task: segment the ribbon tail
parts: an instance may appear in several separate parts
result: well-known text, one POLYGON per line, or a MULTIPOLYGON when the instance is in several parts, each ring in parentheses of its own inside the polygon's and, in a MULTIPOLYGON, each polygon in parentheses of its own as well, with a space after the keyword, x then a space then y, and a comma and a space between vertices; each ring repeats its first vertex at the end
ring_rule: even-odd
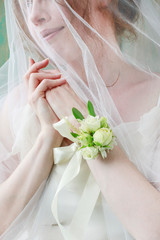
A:
POLYGON ((58 224, 62 234, 65 240, 82 240, 83 238, 88 224, 94 209, 98 198, 100 193, 100 189, 93 177, 91 173, 89 175, 77 208, 72 220, 71 223, 66 226, 64 226, 60 223, 58 213, 58 198, 59 194, 67 184, 68 184, 79 174, 81 166, 82 158, 82 156, 81 151, 77 151, 75 146, 77 145, 73 144, 68 147, 54 149, 54 153, 56 156, 55 160, 57 164, 62 163, 68 161, 70 157, 71 159, 61 179, 52 203, 51 207, 53 215, 58 224), (57 156, 59 156, 58 160, 57 156))
POLYGON ((80 201, 77 209, 68 230, 69 239, 79 240, 83 239, 84 235, 86 229, 92 214, 94 209, 100 193, 100 189, 96 182, 91 173, 90 174, 84 190, 80 201))
POLYGON ((58 213, 57 204, 58 200, 58 196, 62 189, 69 183, 79 174, 80 170, 81 163, 82 159, 81 153, 80 151, 76 151, 74 155, 70 161, 63 175, 57 190, 53 200, 52 202, 51 209, 54 216, 56 220, 58 225, 65 240, 75 240, 70 238, 69 238, 68 234, 66 230, 60 222, 59 220, 58 213))

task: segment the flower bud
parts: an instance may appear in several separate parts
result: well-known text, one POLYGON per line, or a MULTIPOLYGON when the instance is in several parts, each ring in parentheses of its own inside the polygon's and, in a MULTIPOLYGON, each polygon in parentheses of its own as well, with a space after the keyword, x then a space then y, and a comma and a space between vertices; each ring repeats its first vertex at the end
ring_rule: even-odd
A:
POLYGON ((94 143, 101 146, 106 146, 112 141, 113 133, 112 135, 112 130, 111 130, 107 128, 102 128, 98 130, 94 133, 93 138, 94 143))
POLYGON ((101 128, 108 128, 108 126, 107 119, 105 117, 101 117, 100 120, 101 128))
POLYGON ((98 154, 98 149, 94 147, 87 147, 82 149, 81 148, 83 158, 86 160, 91 160, 95 158, 98 154))
POLYGON ((100 120, 98 116, 94 117, 89 115, 86 119, 84 119, 80 122, 81 124, 80 128, 83 132, 92 133, 99 129, 100 127, 100 120))

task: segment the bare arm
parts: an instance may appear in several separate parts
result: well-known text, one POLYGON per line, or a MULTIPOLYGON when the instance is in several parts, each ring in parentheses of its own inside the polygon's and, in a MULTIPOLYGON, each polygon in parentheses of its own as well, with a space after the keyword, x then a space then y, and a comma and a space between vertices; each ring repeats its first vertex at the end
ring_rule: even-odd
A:
POLYGON ((23 209, 32 197, 39 187, 44 180, 46 180, 52 168, 53 164, 53 160, 52 151, 53 147, 60 145, 61 140, 56 132, 52 129, 48 129, 40 133, 38 137, 36 142, 31 150, 28 154, 22 161, 10 177, 4 182, 0 186, 0 229, 0 233, 4 232, 10 224, 23 209))
POLYGON ((119 147, 115 147, 113 151, 109 153, 108 157, 104 160, 99 157, 94 161, 88 161, 88 164, 96 180, 99 185, 104 196, 106 200, 120 220, 136 240, 160 240, 160 194, 148 181, 137 169, 128 159, 127 157, 119 147))
MULTIPOLYGON (((108 155, 107 159, 103 160, 100 157, 93 161, 88 161, 88 165, 100 188, 106 200, 120 220, 127 229, 136 240, 160 240, 160 192, 154 188, 144 176, 138 170, 134 164, 130 162, 126 155, 119 147, 115 147, 113 151, 108 155)), ((72 89, 67 85, 63 85, 59 88, 53 88, 47 98, 52 108, 59 117, 59 113, 58 109, 60 109, 64 116, 70 116, 70 110, 76 104, 77 109, 81 109, 81 112, 85 112, 84 105, 80 103, 80 99, 74 94, 72 89), (65 106, 63 106, 60 100, 62 97, 68 100, 65 106), (55 96, 59 96, 59 101, 57 103, 55 107, 53 103, 55 96)))
MULTIPOLYGON (((0 185, 0 234, 2 234, 19 214, 30 200, 41 184, 49 175, 53 165, 53 158, 52 154, 53 148, 61 145, 62 139, 58 132, 55 131, 52 126, 53 123, 58 121, 58 119, 54 112, 51 109, 45 97, 46 92, 53 87, 58 86, 66 82, 60 78, 60 74, 57 80, 57 74, 53 73, 48 73, 41 71, 39 72, 40 69, 48 65, 48 60, 36 63, 32 60, 29 69, 25 76, 26 85, 28 92, 28 98, 31 106, 38 118, 41 126, 41 130, 34 145, 12 174, 9 178, 0 185)), ((8 112, 4 109, 3 114, 4 124, 8 132, 2 134, 8 134, 9 125, 5 119, 7 119, 6 113, 8 112)), ((9 142, 8 149, 11 149, 12 142, 9 142)))

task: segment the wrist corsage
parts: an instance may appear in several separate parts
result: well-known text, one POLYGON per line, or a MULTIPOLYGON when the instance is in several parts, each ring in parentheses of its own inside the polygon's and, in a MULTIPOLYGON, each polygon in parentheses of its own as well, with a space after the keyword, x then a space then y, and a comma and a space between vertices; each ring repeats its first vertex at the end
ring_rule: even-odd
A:
POLYGON ((81 127, 77 128, 73 125, 66 119, 67 123, 69 126, 71 131, 70 133, 75 140, 74 142, 77 144, 78 148, 81 152, 84 159, 86 160, 90 160, 96 158, 99 153, 101 154, 102 158, 106 158, 107 157, 107 153, 108 151, 113 149, 114 145, 118 145, 116 143, 116 138, 113 133, 111 128, 109 126, 107 120, 107 118, 103 117, 96 116, 93 105, 89 100, 87 106, 89 114, 86 119, 84 117, 80 111, 75 108, 72 108, 72 112, 77 121, 79 122, 80 126, 81 127))
MULTIPOLYGON (((83 159, 88 160, 94 159, 99 154, 101 154, 103 158, 107 157, 107 152, 113 149, 114 144, 116 144, 115 137, 112 130, 109 126, 106 118, 97 116, 96 115, 92 104, 89 100, 87 106, 89 114, 85 119, 80 111, 75 108, 72 109, 73 114, 78 122, 78 127, 71 123, 68 117, 64 117, 58 122, 53 125, 53 126, 63 137, 75 142, 69 146, 54 148, 54 164, 65 164, 68 162, 60 181, 51 206, 53 215, 59 226, 63 235, 68 237, 64 239, 80 239, 79 236, 83 236, 86 228, 89 222, 100 194, 100 189, 94 178, 92 174, 88 171, 80 175, 82 179, 84 175, 88 176, 85 181, 82 185, 82 187, 84 183, 84 188, 76 209, 70 224, 66 226, 61 224, 59 219, 58 210, 58 197, 60 192, 78 176, 81 170, 81 164, 83 163, 83 159), (79 223, 81 223, 80 229, 79 227, 79 223)), ((77 183, 76 181, 75 187, 77 183)))

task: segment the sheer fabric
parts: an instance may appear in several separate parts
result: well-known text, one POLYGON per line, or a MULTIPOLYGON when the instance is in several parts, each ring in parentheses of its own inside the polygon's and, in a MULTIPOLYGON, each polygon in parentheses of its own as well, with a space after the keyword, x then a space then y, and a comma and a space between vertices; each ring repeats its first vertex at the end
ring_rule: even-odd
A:
MULTIPOLYGON (((160 85, 159 83, 160 31, 158 27, 160 22, 160 1, 142 0, 128 1, 124 0, 116 1, 100 1, 100 6, 87 0, 84 10, 78 2, 47 0, 43 1, 5 0, 8 37, 10 52, 10 57, 8 61, 0 70, 1 86, 1 127, 0 135, 1 139, 0 148, 0 182, 5 181, 23 159, 33 146, 40 130, 40 124, 35 114, 27 102, 27 92, 22 79, 28 68, 28 56, 38 61, 46 56, 50 58, 50 68, 58 68, 80 99, 86 104, 89 99, 94 103, 97 115, 106 116, 117 138, 118 143, 126 153, 129 158, 154 187, 160 190, 160 167, 159 156, 160 152, 159 135, 160 131, 159 126, 160 119, 159 94, 160 85), (122 84, 129 70, 128 82, 131 86, 128 96, 128 103, 124 103, 124 109, 119 104, 119 100, 123 101, 125 94, 125 88, 120 88, 119 97, 115 96, 112 88, 118 84, 122 84), (142 80, 138 82, 140 91, 134 93, 134 73, 135 79, 141 77, 142 80), (97 14, 93 16, 93 6, 97 7, 97 14), (114 29, 113 22, 108 23, 111 15, 114 20, 114 29), (100 24, 99 19, 106 14, 100 24)), ((52 211, 51 207, 59 185, 73 157, 77 160, 76 152, 73 145, 70 146, 53 150, 56 163, 47 181, 43 183, 25 208, 4 234, 0 238, 4 240, 14 239, 18 240, 37 239, 75 240, 86 239, 99 239, 124 240, 133 239, 118 219, 103 197, 101 193, 97 191, 97 198, 93 204, 93 209, 89 212, 84 203, 82 209, 88 217, 85 225, 80 227, 79 221, 83 220, 84 215, 79 214, 75 227, 75 235, 68 235, 74 233, 68 230, 76 212, 88 182, 91 178, 92 186, 97 186, 85 161, 79 163, 76 176, 60 191, 58 198, 58 217, 62 227, 57 223, 55 215, 52 211)), ((63 117, 59 111, 59 118, 63 117)), ((89 189, 87 195, 91 194, 89 189)))

